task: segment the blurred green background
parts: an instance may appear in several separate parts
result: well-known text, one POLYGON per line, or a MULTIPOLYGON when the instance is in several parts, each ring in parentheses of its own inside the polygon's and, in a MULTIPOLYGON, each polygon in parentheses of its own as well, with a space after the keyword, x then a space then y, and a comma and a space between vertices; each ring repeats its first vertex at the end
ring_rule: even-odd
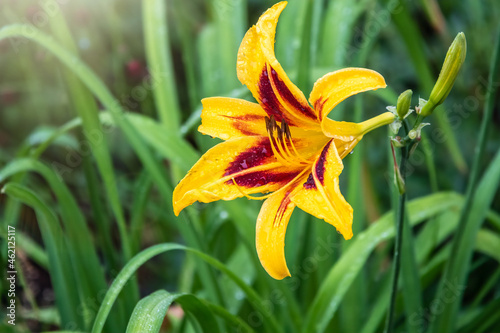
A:
MULTIPOLYGON (((164 311, 157 316, 162 332, 222 331, 381 332, 388 303, 390 267, 393 243, 393 204, 392 164, 389 154, 388 132, 384 128, 369 134, 344 161, 346 166, 341 178, 342 191, 355 210, 354 240, 345 242, 332 227, 296 210, 288 228, 286 254, 293 278, 276 282, 264 272, 255 255, 254 225, 261 203, 244 200, 195 205, 177 219, 172 213, 171 190, 201 155, 218 141, 198 133, 202 97, 229 96, 252 100, 251 94, 236 78, 236 54, 245 32, 274 1, 244 0, 143 0, 72 0, 3 0, 0 5, 0 84, 0 186, 6 186, 0 197, 2 263, 7 267, 7 225, 16 226, 17 308, 16 326, 9 325, 2 317, 1 332, 50 331, 95 331, 107 318, 96 316, 106 292, 121 289, 108 286, 127 263, 142 250, 160 243, 180 243, 203 252, 237 275, 233 277, 209 260, 179 250, 144 262, 120 294, 103 329, 108 332, 141 331, 147 316, 135 307, 139 299, 159 290, 187 293, 193 297, 158 293, 141 305, 161 304, 166 312, 169 296, 175 301, 163 322, 164 311), (317 259, 323 249, 329 255, 317 259)), ((480 162, 480 183, 471 218, 478 226, 462 240, 464 271, 453 279, 444 281, 446 262, 457 253, 451 253, 472 164, 484 110, 492 59, 499 32, 500 3, 496 0, 458 1, 291 0, 279 20, 275 54, 289 76, 308 95, 316 78, 342 67, 357 66, 376 70, 384 76, 389 88, 346 100, 329 117, 356 122, 383 113, 405 89, 413 89, 413 105, 418 105, 418 97, 428 98, 451 41, 462 30, 467 38, 467 58, 451 93, 423 131, 427 135, 409 160, 407 188, 410 202, 409 222, 415 226, 407 235, 396 321, 397 332, 451 331, 500 332, 500 203, 493 159, 500 146, 500 112, 497 98, 480 162), (456 293, 452 302, 443 301, 438 295, 447 288, 456 293)), ((2 312, 9 301, 8 286, 2 278, 2 312)), ((498 97, 499 77, 493 77, 493 94, 498 97)))

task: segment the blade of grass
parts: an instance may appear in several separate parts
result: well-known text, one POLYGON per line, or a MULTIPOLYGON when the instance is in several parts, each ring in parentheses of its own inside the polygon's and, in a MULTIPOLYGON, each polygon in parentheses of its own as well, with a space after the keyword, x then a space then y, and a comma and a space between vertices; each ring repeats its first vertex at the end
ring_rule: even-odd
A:
POLYGON ((180 111, 172 62, 166 13, 167 11, 167 2, 160 0, 146 0, 142 2, 142 14, 145 45, 145 50, 149 73, 151 75, 152 87, 156 106, 160 121, 164 128, 172 135, 179 135, 180 121, 180 111))
MULTIPOLYGON (((460 219, 456 235, 453 240, 452 256, 447 263, 436 297, 442 297, 446 290, 445 281, 458 281, 459 286, 465 283, 475 237, 492 201, 500 181, 500 151, 497 152, 496 156, 479 183, 480 167, 484 154, 488 129, 491 124, 495 99, 495 82, 500 75, 500 30, 497 35, 495 49, 491 62, 486 100, 479 136, 467 189, 465 202, 460 219)), ((431 326, 431 330, 444 332, 453 330, 461 298, 459 297, 458 301, 444 304, 443 310, 436 317, 431 326)))
MULTIPOLYGON (((217 47, 218 59, 216 67, 211 69, 219 76, 220 88, 222 92, 231 90, 239 86, 236 73, 237 54, 240 42, 241 42, 246 24, 246 1, 211 0, 210 3, 213 20, 215 27, 215 39, 217 47)), ((214 52, 214 45, 211 45, 210 53, 214 52)), ((204 56, 206 53, 200 53, 204 56)))
POLYGON ((496 234, 486 229, 480 229, 477 233, 476 237, 475 246, 476 250, 490 256, 495 259, 500 263, 500 237, 496 234))
POLYGON ((146 208, 151 190, 153 184, 151 178, 147 172, 143 171, 139 176, 137 181, 135 185, 134 195, 134 199, 132 205, 132 215, 130 221, 130 230, 133 236, 132 240, 133 252, 136 253, 139 251, 141 243, 141 237, 142 237, 145 215, 146 208))
POLYGON ((83 168, 90 200, 90 201, 94 223, 98 230, 97 234, 98 244, 102 244, 102 250, 106 259, 106 263, 111 267, 117 271, 120 267, 118 263, 119 261, 112 241, 110 223, 109 218, 106 213, 99 188, 99 181, 93 165, 92 165, 90 156, 83 156, 83 168))
POLYGON ((140 300, 135 307, 127 326, 127 333, 159 332, 167 311, 170 306, 174 301, 180 304, 185 312, 191 312, 202 327, 205 332, 215 332, 219 329, 213 316, 207 306, 202 303, 194 295, 178 294, 171 294, 163 290, 159 290, 140 300))

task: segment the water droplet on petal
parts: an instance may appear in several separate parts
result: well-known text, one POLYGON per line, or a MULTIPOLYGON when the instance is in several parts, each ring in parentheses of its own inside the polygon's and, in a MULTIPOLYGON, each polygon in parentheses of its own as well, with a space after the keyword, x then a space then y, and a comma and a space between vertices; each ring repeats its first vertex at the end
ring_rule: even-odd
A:
POLYGON ((243 160, 242 164, 241 162, 240 165, 242 169, 246 169, 248 168, 248 164, 247 164, 246 160, 243 160))

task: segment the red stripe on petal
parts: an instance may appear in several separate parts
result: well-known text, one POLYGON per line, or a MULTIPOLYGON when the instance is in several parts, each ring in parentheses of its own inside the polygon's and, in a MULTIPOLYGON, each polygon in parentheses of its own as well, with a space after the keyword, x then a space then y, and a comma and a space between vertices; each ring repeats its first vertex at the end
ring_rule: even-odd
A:
POLYGON ((264 116, 256 115, 244 115, 240 116, 224 116, 224 117, 232 119, 232 126, 243 134, 249 136, 258 136, 261 134, 250 130, 246 124, 246 122, 262 122, 262 126, 265 127, 265 123, 264 116))
POLYGON ((254 167, 264 164, 273 154, 271 146, 268 138, 262 138, 256 145, 238 155, 235 160, 229 164, 225 171, 224 176, 229 176, 238 172, 254 167))
POLYGON ((325 168, 326 158, 329 148, 333 141, 333 139, 327 143, 323 149, 320 156, 317 161, 316 164, 315 169, 316 177, 321 184, 324 185, 324 178, 325 168))
POLYGON ((326 101, 321 98, 315 102, 314 107, 317 113, 318 113, 317 118, 321 120, 323 117, 323 107, 326 101))
POLYGON ((304 188, 307 189, 315 189, 317 188, 315 183, 314 178, 312 173, 310 173, 308 177, 306 182, 303 185, 304 188))
POLYGON ((309 105, 304 105, 300 103, 292 93, 288 87, 279 77, 276 71, 271 67, 271 78, 282 99, 297 111, 301 114, 313 120, 316 120, 316 116, 314 112, 309 105))
POLYGON ((270 117, 273 115, 277 122, 282 122, 284 117, 283 108, 281 104, 277 98, 272 87, 267 70, 267 66, 264 66, 259 79, 259 93, 261 100, 261 104, 266 112, 270 117))
MULTIPOLYGON (((286 185, 296 177, 300 172, 282 172, 262 171, 258 171, 235 177, 236 184, 242 187, 250 188, 263 186, 269 184, 281 184, 286 185)), ((232 180, 225 183, 231 186, 232 180)))
POLYGON ((284 215, 287 210, 288 207, 291 203, 290 197, 289 196, 290 192, 286 192, 285 196, 281 202, 274 219, 274 225, 279 225, 282 220, 284 215))

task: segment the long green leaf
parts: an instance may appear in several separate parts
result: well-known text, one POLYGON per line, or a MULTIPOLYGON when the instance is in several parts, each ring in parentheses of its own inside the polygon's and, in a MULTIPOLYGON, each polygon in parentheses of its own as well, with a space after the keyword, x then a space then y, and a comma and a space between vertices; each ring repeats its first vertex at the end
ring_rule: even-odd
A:
POLYGON ((150 74, 155 101, 160 120, 163 128, 167 130, 170 135, 179 135, 180 121, 180 113, 173 68, 170 50, 168 30, 166 14, 167 10, 167 3, 162 0, 146 0, 142 2, 143 25, 145 44, 145 51, 150 74))

